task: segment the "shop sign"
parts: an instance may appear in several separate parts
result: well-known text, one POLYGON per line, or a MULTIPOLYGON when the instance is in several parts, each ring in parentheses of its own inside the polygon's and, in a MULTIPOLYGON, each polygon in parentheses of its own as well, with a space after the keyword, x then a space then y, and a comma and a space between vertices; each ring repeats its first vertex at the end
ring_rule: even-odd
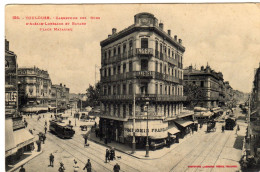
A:
MULTIPOLYGON (((136 121, 135 124, 135 136, 146 136, 148 131, 148 136, 150 136, 155 137, 160 136, 160 137, 164 135, 167 136, 168 127, 168 123, 161 122, 163 121, 161 120, 149 120, 148 123, 148 130, 147 127, 147 121, 145 120, 141 120, 143 121, 136 121)), ((124 123, 124 133, 125 137, 129 136, 133 136, 133 122, 131 121, 129 121, 124 123)))

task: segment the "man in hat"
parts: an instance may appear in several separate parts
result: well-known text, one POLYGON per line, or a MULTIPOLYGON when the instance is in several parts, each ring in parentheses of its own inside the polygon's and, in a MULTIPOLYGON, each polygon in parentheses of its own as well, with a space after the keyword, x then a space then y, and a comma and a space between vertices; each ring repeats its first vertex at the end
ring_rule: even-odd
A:
POLYGON ((52 153, 51 153, 49 157, 50 163, 49 167, 50 166, 53 167, 54 157, 52 153))

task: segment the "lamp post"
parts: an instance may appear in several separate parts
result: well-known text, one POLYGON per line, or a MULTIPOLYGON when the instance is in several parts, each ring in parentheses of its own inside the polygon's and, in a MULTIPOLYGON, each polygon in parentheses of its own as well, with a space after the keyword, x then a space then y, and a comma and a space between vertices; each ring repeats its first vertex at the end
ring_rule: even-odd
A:
POLYGON ((149 102, 146 102, 146 107, 147 105, 146 109, 147 107, 147 125, 146 132, 147 136, 146 141, 146 153, 145 157, 149 157, 149 148, 148 135, 148 108, 149 102))

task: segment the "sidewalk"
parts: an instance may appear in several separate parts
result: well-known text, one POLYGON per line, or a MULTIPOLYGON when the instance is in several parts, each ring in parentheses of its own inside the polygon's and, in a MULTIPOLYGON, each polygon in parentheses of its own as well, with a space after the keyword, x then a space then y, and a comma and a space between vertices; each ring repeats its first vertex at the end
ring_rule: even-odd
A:
POLYGON ((29 152, 24 153, 22 156, 20 160, 16 161, 15 160, 15 165, 9 165, 6 167, 6 171, 8 172, 12 172, 20 168, 22 164, 23 165, 25 164, 42 153, 42 149, 40 152, 35 151, 29 152))
POLYGON ((206 128, 205 124, 202 129, 198 129, 198 132, 194 132, 194 134, 187 134, 183 139, 179 139, 179 143, 175 143, 170 146, 170 148, 166 147, 164 147, 160 149, 156 149, 155 151, 149 150, 149 157, 145 157, 146 152, 145 148, 143 149, 136 149, 135 153, 133 155, 132 152, 132 148, 125 144, 112 141, 111 143, 105 144, 104 142, 104 138, 101 142, 99 137, 98 139, 95 135, 95 133, 91 132, 89 136, 89 139, 94 142, 110 148, 110 147, 114 147, 117 151, 124 153, 139 159, 145 159, 147 160, 158 159, 164 156, 169 153, 181 144, 191 138, 193 138, 191 137, 200 133, 204 133, 206 129, 206 128))

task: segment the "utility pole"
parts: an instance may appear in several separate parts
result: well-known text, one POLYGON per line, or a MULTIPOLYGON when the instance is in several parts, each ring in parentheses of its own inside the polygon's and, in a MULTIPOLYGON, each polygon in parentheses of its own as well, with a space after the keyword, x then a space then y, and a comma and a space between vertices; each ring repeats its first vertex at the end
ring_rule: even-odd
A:
MULTIPOLYGON (((134 89, 133 100, 133 133, 132 148, 132 154, 134 154, 136 149, 135 134, 135 89, 134 89)), ((134 84, 134 88, 135 88, 137 88, 135 86, 134 84)))
POLYGON ((57 90, 57 86, 56 88, 56 116, 57 114, 57 107, 58 109, 57 104, 57 92, 58 94, 57 90))

